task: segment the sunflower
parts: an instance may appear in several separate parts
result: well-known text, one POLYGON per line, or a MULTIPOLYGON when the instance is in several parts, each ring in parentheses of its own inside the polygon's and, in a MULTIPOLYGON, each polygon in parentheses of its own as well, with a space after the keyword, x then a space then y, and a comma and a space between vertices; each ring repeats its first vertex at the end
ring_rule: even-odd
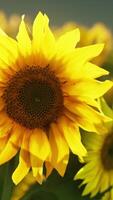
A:
POLYGON ((0 165, 8 161, 18 153, 19 149, 19 163, 12 176, 14 183, 17 184, 26 176, 30 169, 32 169, 33 175, 40 184, 51 172, 54 167, 62 177, 64 175, 69 158, 69 152, 70 150, 81 158, 86 154, 86 150, 82 144, 79 129, 80 127, 88 131, 99 132, 100 126, 99 124, 108 119, 104 115, 99 112, 96 99, 104 94, 113 84, 109 81, 100 82, 96 78, 109 73, 105 70, 100 68, 89 62, 94 57, 98 55, 103 50, 103 44, 94 45, 82 48, 75 48, 75 43, 76 45, 80 38, 79 30, 78 29, 68 32, 60 37, 56 41, 48 25, 49 21, 47 16, 39 12, 34 21, 32 34, 29 35, 24 20, 24 16, 22 16, 22 20, 19 27, 19 31, 17 35, 17 40, 12 39, 1 30, 0 31, 0 114, 0 165))
MULTIPOLYGON (((105 193, 103 197, 102 196, 102 200, 113 200, 113 189, 111 189, 113 186, 113 131, 112 133, 113 127, 113 122, 109 122, 111 123, 106 123, 106 126, 108 130, 106 134, 104 135, 99 135, 95 133, 91 134, 93 133, 87 134, 89 133, 84 134, 83 138, 83 142, 86 147, 88 151, 87 155, 84 159, 85 163, 86 163, 78 172, 75 176, 75 179, 83 179, 82 185, 86 184, 85 188, 83 192, 83 195, 87 195, 87 194, 91 193, 91 197, 95 196, 98 193, 105 193)), ((101 107, 105 112, 108 116, 113 118, 113 112, 108 106, 104 100, 103 98, 101 101, 101 107)))

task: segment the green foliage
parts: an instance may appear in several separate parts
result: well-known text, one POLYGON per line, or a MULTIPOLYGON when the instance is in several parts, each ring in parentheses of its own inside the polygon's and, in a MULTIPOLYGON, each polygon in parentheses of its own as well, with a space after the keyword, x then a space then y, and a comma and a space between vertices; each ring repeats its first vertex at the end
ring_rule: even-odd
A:
MULTIPOLYGON (((71 156, 67 170, 65 175, 62 179, 55 170, 53 172, 47 180, 46 182, 41 185, 37 184, 33 185, 29 190, 24 196, 21 200, 86 200, 90 199, 89 196, 82 197, 81 192, 82 194, 82 189, 79 188, 79 185, 80 181, 74 181, 73 178, 75 174, 75 170, 76 172, 80 166, 80 164, 77 159, 72 154, 71 156)), ((93 199, 91 200, 100 200, 100 195, 99 195, 93 199)))
MULTIPOLYGON (((45 182, 41 185, 40 185, 37 183, 31 186, 24 196, 19 200, 90 200, 90 197, 88 196, 82 197, 82 193, 83 187, 81 188, 79 188, 80 181, 74 181, 73 178, 75 174, 81 166, 81 165, 78 161, 77 157, 71 154, 69 163, 64 177, 62 177, 54 170, 53 172, 45 182)), ((5 164, 0 167, 0 200, 11 200, 12 193, 15 186, 14 185, 11 178, 13 172, 18 162, 18 156, 16 156, 15 159, 13 159, 9 162, 5 164)), ((96 197, 92 198, 92 200, 101 200, 101 195, 98 194, 96 197)))

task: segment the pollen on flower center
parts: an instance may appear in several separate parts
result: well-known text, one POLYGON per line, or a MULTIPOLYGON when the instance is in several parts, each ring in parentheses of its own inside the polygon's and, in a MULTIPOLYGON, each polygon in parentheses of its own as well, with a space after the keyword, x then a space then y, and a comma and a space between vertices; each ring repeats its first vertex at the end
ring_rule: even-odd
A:
POLYGON ((44 128, 48 127, 51 122, 53 122, 61 115, 63 107, 63 96, 59 79, 55 76, 53 72, 49 69, 49 67, 42 68, 38 67, 25 67, 25 68, 17 72, 16 73, 9 81, 4 91, 3 97, 5 104, 6 112, 10 118, 11 118, 16 122, 22 125, 27 128, 31 129, 38 128, 44 128))
POLYGON ((106 170, 113 170, 113 135, 111 134, 107 135, 107 136, 102 147, 101 152, 101 158, 103 165, 106 170))

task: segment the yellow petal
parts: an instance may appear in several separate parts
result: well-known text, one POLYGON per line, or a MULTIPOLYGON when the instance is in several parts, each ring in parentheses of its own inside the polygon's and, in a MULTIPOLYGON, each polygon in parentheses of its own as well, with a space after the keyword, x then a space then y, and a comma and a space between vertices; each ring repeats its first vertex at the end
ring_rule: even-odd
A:
POLYGON ((7 36, 7 35, 0 27, 0 36, 7 36))
POLYGON ((8 161, 16 155, 19 149, 19 147, 21 143, 21 133, 15 129, 11 134, 11 135, 8 141, 0 155, 0 164, 2 164, 8 161))
POLYGON ((64 176, 66 170, 69 160, 69 154, 65 156, 60 162, 56 164, 55 168, 62 177, 64 176))
POLYGON ((30 154, 30 160, 32 168, 33 174, 33 175, 36 179, 37 176, 41 178, 41 180, 44 179, 40 177, 43 177, 43 161, 39 159, 35 156, 32 154, 30 154))
POLYGON ((61 176, 63 176, 65 172, 69 159, 69 148, 65 140, 65 137, 64 139, 61 133, 60 133, 56 124, 52 124, 50 130, 49 135, 49 139, 51 147, 51 155, 49 157, 48 161, 46 163, 46 168, 47 172, 46 177, 48 177, 52 171, 54 167, 56 169, 61 176))
POLYGON ((55 168, 61 176, 64 176, 64 174, 66 170, 67 164, 68 166, 69 158, 69 154, 65 155, 61 161, 59 162, 57 162, 57 155, 55 151, 53 149, 52 151, 53 153, 52 158, 48 159, 50 160, 45 163, 46 169, 46 178, 51 174, 53 169, 55 168))
POLYGON ((83 129, 88 131, 92 131, 97 133, 100 134, 106 133, 108 132, 108 128, 105 126, 105 122, 110 121, 110 118, 108 118, 100 113, 97 112, 90 107, 85 107, 84 112, 83 110, 79 111, 82 112, 81 114, 82 118, 79 122, 78 122, 83 129), (89 121, 90 119, 90 123, 89 121), (83 113, 83 116, 82 114, 83 113))
MULTIPOLYGON (((80 48, 76 48, 65 56, 63 58, 60 54, 59 58, 56 59, 59 60, 59 63, 57 67, 58 75, 61 77, 66 77, 68 79, 69 77, 74 80, 74 79, 78 78, 78 79, 82 77, 86 78, 84 77, 92 78, 92 70, 88 69, 87 71, 87 68, 90 66, 87 66, 87 62, 88 62, 93 58, 99 55, 102 50, 104 45, 102 44, 96 44, 98 45, 93 45, 80 48), (91 71, 90 73, 88 72, 91 71), (62 59, 60 58, 62 57, 62 59), (86 68, 86 72, 85 69, 86 68), (86 64, 86 67, 85 66, 86 64)), ((96 76, 99 74, 97 73, 96 75, 96 69, 95 67, 94 74, 95 72, 94 76, 96 76)), ((98 68, 97 70, 99 71, 98 68)), ((90 67, 91 69, 91 66, 90 67)))
MULTIPOLYGON (((10 67, 14 67, 16 62, 17 58, 14 57, 17 55, 12 54, 12 52, 5 47, 6 46, 0 45, 0 56, 1 54, 0 59, 0 68, 2 69, 6 68, 7 70, 7 67, 12 66, 10 67)), ((16 48, 15 51, 16 53, 16 48)))
MULTIPOLYGON (((30 169, 27 165, 24 160, 21 159, 19 162, 19 164, 16 169, 13 173, 12 178, 13 181, 16 185, 21 182, 24 177, 28 174, 30 169)), ((20 156, 23 157, 23 155, 20 156)))
MULTIPOLYGON (((74 51, 69 54, 69 53, 65 56, 62 57, 60 54, 59 58, 57 54, 58 59, 57 57, 56 59, 57 61, 57 65, 54 64, 54 60, 51 64, 52 65, 54 65, 57 70, 55 71, 57 72, 59 77, 64 77, 68 79, 70 76, 70 79, 75 80, 89 78, 87 79, 97 78, 101 76, 109 74, 110 73, 106 70, 95 65, 95 64, 88 62, 84 57, 83 60, 81 55, 79 55, 79 50, 76 54, 77 47, 74 51)), ((61 53, 62 55, 62 52, 61 53)), ((88 55, 88 52, 87 53, 88 55)))
POLYGON ((86 164, 83 168, 81 168, 77 174, 76 173, 75 179, 84 179, 84 180, 80 186, 85 185, 83 184, 88 184, 85 187, 84 191, 83 191, 82 195, 87 195, 85 194, 91 193, 91 196, 95 194, 94 193, 99 191, 100 187, 99 186, 101 185, 99 185, 101 178, 102 173, 103 171, 99 168, 97 163, 94 163, 96 162, 92 160, 91 163, 86 164), (96 189, 97 187, 98 189, 98 190, 96 189), (94 169, 96 170, 93 170, 94 169))
POLYGON ((85 156, 86 154, 86 150, 84 146, 82 144, 79 131, 78 127, 76 127, 76 125, 71 124, 69 120, 68 122, 65 118, 62 117, 59 121, 58 125, 60 130, 62 133, 64 137, 72 152, 80 157, 85 156))
POLYGON ((86 104, 82 102, 83 103, 77 103, 77 104, 73 102, 68 102, 70 101, 65 100, 65 102, 64 102, 67 109, 69 109, 70 112, 75 113, 75 118, 80 126, 82 128, 87 131, 91 131, 96 132, 100 134, 106 133, 107 131, 107 127, 105 126, 105 122, 110 121, 110 119, 101 113, 98 112, 86 104), (76 117, 77 116, 79 117, 76 117))
POLYGON ((37 176, 35 178, 39 184, 43 184, 41 183, 45 180, 45 176, 43 174, 43 166, 42 166, 38 168, 37 169, 37 176))
POLYGON ((110 183, 108 184, 113 185, 113 178, 112 174, 113 176, 112 171, 111 169, 109 176, 110 176, 110 183))
POLYGON ((50 147, 46 134, 43 130, 39 129, 36 129, 36 131, 35 129, 31 135, 30 140, 30 144, 29 149, 31 154, 34 154, 32 155, 43 161, 45 161, 50 152, 50 147))
MULTIPOLYGON (((98 186, 94 188, 91 193, 90 197, 93 198, 98 192, 99 191, 98 186)), ((103 200, 103 199, 102 198, 102 200, 103 200)))
POLYGON ((13 180, 15 184, 17 184, 26 176, 30 169, 31 166, 33 171, 33 175, 37 180, 37 181, 41 183, 41 182, 43 175, 43 174, 41 176, 41 171, 43 172, 43 161, 39 160, 37 157, 32 154, 30 154, 29 143, 30 145, 30 137, 32 133, 31 131, 30 133, 24 134, 24 137, 22 142, 20 154, 19 159, 19 164, 14 173, 13 174, 13 180))
POLYGON ((84 77, 91 78, 97 78, 104 75, 108 75, 110 73, 108 71, 100 67, 99 67, 92 63, 88 62, 84 65, 84 66, 83 68, 82 66, 81 73, 84 77))
POLYGON ((100 188, 100 192, 102 192, 109 188, 110 184, 109 186, 110 180, 109 174, 105 171, 104 170, 100 181, 101 187, 100 188))
POLYGON ((33 26, 33 46, 36 52, 40 50, 40 46, 41 42, 43 39, 45 32, 46 29, 48 25, 49 21, 49 19, 40 12, 39 12, 34 21, 33 26))
MULTIPOLYGON (((3 124, 3 128, 6 124, 10 126, 11 129, 12 127, 12 122, 8 117, 6 113, 4 111, 4 110, 0 112, 0 127, 1 129, 3 124)), ((0 131, 0 137, 6 134, 8 134, 8 132, 2 131, 0 131)))
POLYGON ((89 61, 100 54, 102 51, 104 47, 104 44, 94 44, 96 45, 92 45, 80 48, 76 48, 75 51, 72 56, 73 56, 73 60, 75 57, 76 62, 78 59, 78 62, 82 63, 86 63, 84 62, 89 61))
POLYGON ((48 142, 47 137, 45 132, 40 129, 37 129, 33 131, 30 134, 29 150, 30 154, 30 161, 33 173, 33 175, 37 180, 40 184, 44 178, 43 173, 43 164, 45 160, 49 153, 48 152, 49 145, 48 142))
POLYGON ((94 133, 86 133, 82 135, 82 140, 85 146, 88 151, 91 150, 89 151, 93 150, 94 152, 100 150, 100 149, 105 137, 107 136, 105 135, 102 136, 94 133))
MULTIPOLYGON (((44 59, 50 60, 51 58, 54 54, 54 52, 56 48, 56 42, 53 34, 49 27, 48 23, 46 27, 45 28, 45 29, 42 42, 41 43, 41 49, 43 57, 43 59, 46 58, 44 59)), ((45 19, 49 21, 48 17, 45 15, 44 14, 45 19)))
MULTIPOLYGON (((94 182, 91 182, 86 185, 85 188, 82 193, 83 196, 89 194, 91 191, 92 193, 93 188, 94 190, 96 186, 97 187, 98 180, 98 176, 96 176, 94 180, 94 182)), ((99 193, 99 189, 98 187, 98 191, 99 193)))
POLYGON ((51 127, 50 135, 48 136, 50 136, 49 139, 51 145, 52 151, 52 156, 54 161, 55 159, 55 163, 58 162, 59 162, 67 155, 69 155, 69 148, 65 140, 66 139, 62 137, 62 135, 58 129, 56 124, 52 124, 51 127))
MULTIPOLYGON (((97 169, 96 170, 96 166, 98 169, 98 165, 97 167, 95 163, 95 158, 94 160, 92 160, 86 164, 85 165, 85 166, 80 169, 77 173, 74 178, 74 180, 82 179, 86 179, 84 178, 89 177, 89 178, 92 176, 89 176, 90 171, 93 177, 96 176, 92 174, 94 174, 93 169, 95 169, 95 174, 97 169)), ((89 157, 89 154, 88 155, 89 157)))
POLYGON ((8 141, 10 136, 9 134, 5 135, 4 135, 0 137, 0 154, 2 152, 8 141))
POLYGON ((99 101, 100 107, 102 112, 106 115, 112 118, 113 118, 113 110, 109 107, 104 99, 105 98, 100 98, 99 101))
POLYGON ((37 64, 37 62, 39 66, 47 66, 49 61, 53 55, 55 50, 55 40, 54 36, 51 31, 48 24, 49 24, 49 20, 47 16, 44 14, 43 16, 41 12, 40 11, 36 18, 33 25, 33 53, 34 51, 33 55, 34 63, 37 64))
POLYGON ((113 198, 113 196, 111 196, 111 193, 108 189, 108 191, 103 194, 105 195, 103 195, 101 200, 112 200, 113 198))
POLYGON ((84 99, 86 99, 90 98, 95 99, 100 97, 104 94, 113 86, 113 82, 108 80, 107 80, 103 82, 99 82, 101 81, 87 79, 83 80, 82 79, 77 81, 71 85, 67 84, 67 87, 66 84, 64 90, 70 95, 74 95, 80 97, 84 99))
POLYGON ((51 174, 54 167, 52 165, 50 160, 50 162, 46 161, 45 163, 46 171, 46 177, 47 179, 50 174, 51 174))
POLYGON ((17 37, 17 38, 19 49, 22 55, 26 57, 30 55, 31 51, 31 42, 30 38, 28 34, 28 32, 26 28, 26 26, 24 20, 24 16, 22 16, 22 20, 19 27, 19 31, 17 37))
POLYGON ((0 66, 2 67, 6 67, 7 65, 9 66, 13 66, 15 63, 16 65, 16 63, 18 59, 18 48, 17 43, 16 41, 5 34, 0 34, 0 56, 1 54, 0 58, 1 62, 0 63, 1 65, 3 61, 6 65, 1 66, 3 65, 0 66))
POLYGON ((65 51, 63 52, 73 50, 78 42, 79 42, 80 38, 80 32, 78 28, 77 29, 70 31, 61 36, 60 37, 57 41, 57 45, 56 43, 58 51, 58 52, 61 51, 65 51))
POLYGON ((24 133, 23 139, 22 142, 21 149, 19 157, 19 163, 17 167, 12 176, 13 182, 17 185, 28 173, 30 169, 30 164, 29 149, 29 142, 30 134, 28 133, 24 133))
MULTIPOLYGON (((84 73, 85 70, 84 65, 88 62, 93 58, 99 55, 101 52, 104 46, 103 44, 96 44, 98 45, 93 45, 80 48, 76 48, 65 56, 63 55, 59 55, 58 59, 57 57, 58 66, 55 66, 57 69, 58 76, 62 77, 66 77, 68 79, 70 76, 70 79, 74 79, 82 77, 82 78, 86 76, 86 77, 90 78, 90 74, 84 73)), ((92 76, 92 71, 91 73, 91 78, 92 76)), ((86 64, 86 68, 88 68, 87 66, 86 64)), ((94 73, 96 70, 95 68, 95 70, 94 73)))
POLYGON ((111 190, 110 188, 111 199, 113 199, 113 187, 111 190))

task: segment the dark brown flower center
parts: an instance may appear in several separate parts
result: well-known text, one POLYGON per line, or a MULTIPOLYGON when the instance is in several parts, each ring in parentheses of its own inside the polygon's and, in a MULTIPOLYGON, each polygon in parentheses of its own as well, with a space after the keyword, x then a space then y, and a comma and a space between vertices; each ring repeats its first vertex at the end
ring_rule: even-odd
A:
POLYGON ((27 67, 17 72, 10 80, 5 88, 3 98, 5 102, 5 106, 7 114, 11 118, 16 122, 30 129, 39 128, 45 128, 49 126, 51 122, 53 122, 61 115, 63 107, 63 96, 59 79, 55 76, 55 75, 49 68, 49 67, 42 68, 38 67, 27 67))
POLYGON ((113 134, 109 134, 105 139, 104 143, 101 150, 101 158, 103 165, 106 170, 113 170, 113 134))

